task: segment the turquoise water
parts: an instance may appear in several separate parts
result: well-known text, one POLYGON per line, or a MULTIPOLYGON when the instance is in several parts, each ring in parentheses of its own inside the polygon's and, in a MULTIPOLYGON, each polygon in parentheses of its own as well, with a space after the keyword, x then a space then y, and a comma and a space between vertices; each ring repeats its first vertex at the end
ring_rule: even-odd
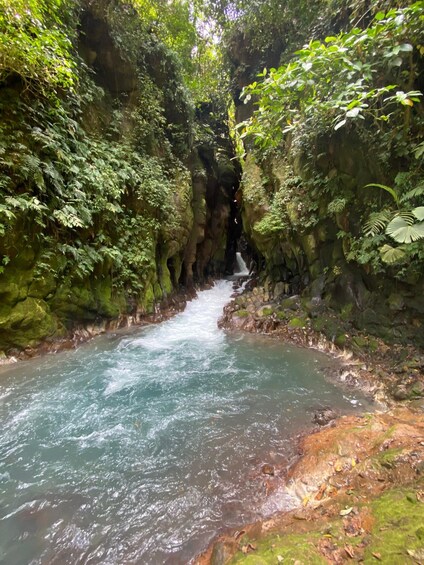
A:
POLYGON ((288 346, 263 337, 227 335, 215 325, 233 290, 230 281, 220 281, 212 289, 201 292, 183 313, 162 324, 127 333, 103 336, 75 351, 45 357, 1 370, 0 380, 0 563, 9 565, 38 564, 139 564, 188 563, 222 528, 238 525, 293 504, 281 491, 267 498, 258 472, 263 462, 279 463, 290 460, 294 454, 293 436, 310 423, 315 408, 329 405, 346 412, 361 409, 365 400, 326 381, 323 375, 332 363, 325 355, 288 346))

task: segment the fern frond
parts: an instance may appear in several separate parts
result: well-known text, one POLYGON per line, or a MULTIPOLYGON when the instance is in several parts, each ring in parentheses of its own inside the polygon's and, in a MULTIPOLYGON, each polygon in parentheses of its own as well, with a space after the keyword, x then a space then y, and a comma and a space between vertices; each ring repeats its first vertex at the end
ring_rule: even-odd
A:
POLYGON ((382 232, 390 221, 394 213, 387 210, 383 210, 378 212, 372 213, 368 219, 364 224, 364 232, 366 236, 374 236, 382 232))
POLYGON ((424 195, 424 183, 423 183, 410 190, 407 192, 400 198, 400 202, 404 203, 409 201, 417 197, 424 195))

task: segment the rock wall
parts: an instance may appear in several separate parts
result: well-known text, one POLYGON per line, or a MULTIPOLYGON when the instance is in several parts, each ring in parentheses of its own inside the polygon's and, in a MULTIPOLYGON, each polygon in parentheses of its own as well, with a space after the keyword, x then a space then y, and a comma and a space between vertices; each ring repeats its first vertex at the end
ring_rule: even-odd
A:
MULTIPOLYGON (((12 104, 7 127, 21 139, 23 151, 36 165, 23 178, 19 178, 19 163, 8 164, 2 159, 1 174, 10 188, 3 194, 12 207, 15 194, 39 207, 41 211, 17 210, 10 215, 4 234, 0 238, 0 351, 11 353, 62 337, 78 327, 126 316, 138 319, 165 302, 183 286, 189 288, 223 272, 235 256, 231 226, 234 222, 233 197, 239 181, 239 171, 229 163, 233 156, 231 144, 218 148, 213 138, 206 144, 197 142, 193 133, 194 112, 174 57, 155 36, 146 30, 139 40, 136 33, 125 46, 117 40, 127 34, 125 21, 120 21, 107 2, 93 3, 86 0, 81 11, 76 45, 81 76, 78 111, 74 111, 64 92, 62 122, 46 100, 40 101, 17 80, 0 85, 0 105, 12 104), (73 212, 84 201, 90 202, 90 216, 85 223, 76 216, 72 226, 73 212), (66 216, 61 223, 55 220, 63 210, 66 216), (60 177, 60 190, 50 176, 60 177), (67 197, 68 206, 59 205, 67 197), (67 196, 72 188, 76 196, 67 196), (229 258, 227 249, 234 249, 229 258)), ((2 151, 13 160, 15 149, 11 140, 2 151)))
MULTIPOLYGON (((239 197, 242 203, 243 228, 252 251, 260 281, 274 296, 300 295, 311 316, 321 315, 327 307, 360 329, 387 340, 424 345, 423 325, 424 321, 424 275, 419 269, 407 269, 399 276, 400 267, 383 267, 378 264, 378 252, 356 244, 363 235, 364 222, 369 216, 373 199, 380 198, 380 202, 388 202, 385 195, 364 187, 369 183, 391 184, 399 171, 408 172, 408 160, 394 156, 389 168, 383 169, 377 156, 380 149, 371 135, 359 137, 353 129, 329 131, 303 148, 289 136, 281 148, 265 154, 256 151, 253 145, 246 144, 246 156, 243 163, 243 174, 239 197)), ((255 74, 264 67, 277 66, 283 44, 270 45, 269 52, 256 53, 249 45, 255 42, 236 34, 229 44, 229 57, 233 64, 233 80, 237 122, 248 119, 254 110, 254 98, 243 104, 239 97, 242 88, 254 80, 255 74)))

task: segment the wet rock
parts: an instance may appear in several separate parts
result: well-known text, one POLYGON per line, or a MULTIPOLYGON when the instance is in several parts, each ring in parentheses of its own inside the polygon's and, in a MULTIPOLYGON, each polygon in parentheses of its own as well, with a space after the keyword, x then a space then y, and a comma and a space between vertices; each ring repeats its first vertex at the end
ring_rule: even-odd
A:
POLYGON ((395 400, 404 400, 420 398, 424 397, 424 382, 420 380, 417 380, 408 385, 402 384, 396 385, 392 392, 392 395, 395 400))
POLYGON ((266 475, 273 476, 275 475, 275 470, 273 466, 269 464, 264 464, 261 469, 261 472, 266 475))
POLYGON ((281 307, 285 309, 296 310, 300 307, 300 298, 298 295, 294 295, 290 297, 285 299, 281 302, 281 307))
POLYGON ((408 398, 408 392, 405 386, 403 385, 399 385, 401 386, 397 386, 392 392, 392 395, 395 400, 399 400, 400 401, 409 399, 408 398))
POLYGON ((278 298, 287 293, 289 289, 289 287, 287 283, 283 282, 279 281, 281 282, 277 282, 274 288, 274 298, 278 298))
POLYGON ((313 422, 321 426, 324 426, 328 424, 337 418, 337 413, 332 409, 328 407, 321 409, 315 411, 313 419, 313 422))
POLYGON ((223 565, 228 562, 229 558, 233 555, 234 549, 230 547, 224 542, 217 542, 214 547, 211 558, 210 563, 212 565, 223 565))
POLYGON ((407 390, 410 398, 420 398, 424 397, 424 382, 420 380, 417 380, 410 385, 409 385, 407 390))

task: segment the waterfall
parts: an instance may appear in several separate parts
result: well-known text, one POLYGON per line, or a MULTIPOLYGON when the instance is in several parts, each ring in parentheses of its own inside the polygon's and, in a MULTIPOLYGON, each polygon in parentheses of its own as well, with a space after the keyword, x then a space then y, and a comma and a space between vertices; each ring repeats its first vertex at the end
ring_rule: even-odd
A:
POLYGON ((238 276, 248 276, 249 274, 249 270, 240 252, 236 252, 236 271, 234 274, 238 276))

